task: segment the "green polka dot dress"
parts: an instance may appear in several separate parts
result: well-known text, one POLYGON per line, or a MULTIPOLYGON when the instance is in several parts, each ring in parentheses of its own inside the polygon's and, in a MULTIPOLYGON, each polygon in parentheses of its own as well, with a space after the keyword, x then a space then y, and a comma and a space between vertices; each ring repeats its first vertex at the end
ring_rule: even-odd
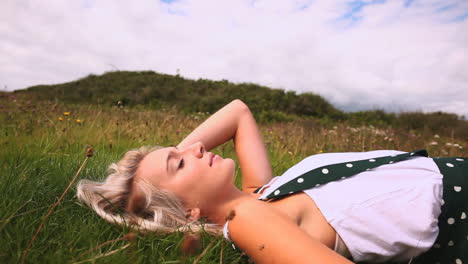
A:
MULTIPOLYGON (((432 248, 419 256, 412 259, 410 263, 415 264, 423 263, 446 264, 453 263, 457 264, 468 263, 468 159, 460 157, 452 158, 433 158, 440 171, 443 176, 443 196, 441 213, 438 220, 439 234, 432 248)), ((343 179, 374 168, 383 165, 393 164, 410 158, 414 156, 421 156, 428 157, 427 150, 419 150, 413 152, 349 162, 339 163, 319 167, 298 176, 283 184, 269 194, 265 199, 279 199, 297 192, 317 187, 323 184, 343 179)))
POLYGON ((414 259, 413 263, 432 263, 437 264, 453 263, 457 264, 468 263, 468 221, 467 217, 468 211, 468 158, 456 157, 454 158, 434 158, 434 162, 436 163, 444 177, 443 180, 444 186, 442 211, 439 220, 439 226, 440 232, 438 237, 431 250, 420 256, 414 259))

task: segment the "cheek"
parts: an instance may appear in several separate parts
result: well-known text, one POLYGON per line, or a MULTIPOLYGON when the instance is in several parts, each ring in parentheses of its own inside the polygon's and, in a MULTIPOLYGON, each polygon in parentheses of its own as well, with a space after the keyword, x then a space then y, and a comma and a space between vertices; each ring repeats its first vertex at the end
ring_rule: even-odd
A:
POLYGON ((171 178, 166 182, 164 184, 160 184, 161 187, 173 193, 177 196, 181 197, 185 196, 185 194, 193 189, 195 184, 197 180, 194 176, 196 176, 197 175, 187 169, 178 172, 171 178))
POLYGON ((177 180, 177 185, 180 186, 181 191, 187 192, 189 191, 193 192, 194 191, 205 181, 204 179, 206 175, 206 172, 201 171, 200 168, 194 167, 187 167, 184 171, 180 173, 179 177, 175 180, 177 180))
POLYGON ((187 178, 195 178, 202 173, 204 169, 202 165, 196 162, 190 162, 190 164, 186 164, 188 165, 184 167, 183 171, 182 171, 186 179, 187 178))

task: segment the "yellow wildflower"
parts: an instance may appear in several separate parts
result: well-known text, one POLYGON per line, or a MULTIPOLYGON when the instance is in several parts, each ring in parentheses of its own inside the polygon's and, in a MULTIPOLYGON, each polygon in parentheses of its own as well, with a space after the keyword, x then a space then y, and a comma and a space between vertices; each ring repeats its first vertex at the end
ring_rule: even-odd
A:
POLYGON ((85 120, 77 119, 76 119, 76 120, 77 123, 81 123, 85 120))
POLYGON ((58 117, 58 120, 61 121, 64 119, 62 117, 58 117))
POLYGON ((70 112, 63 112, 63 115, 67 116, 70 115, 70 112))

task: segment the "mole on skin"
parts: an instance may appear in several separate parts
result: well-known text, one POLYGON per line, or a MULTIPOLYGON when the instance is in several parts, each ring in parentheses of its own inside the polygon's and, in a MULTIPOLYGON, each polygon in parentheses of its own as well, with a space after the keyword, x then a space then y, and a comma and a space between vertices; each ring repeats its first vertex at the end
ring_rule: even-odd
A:
POLYGON ((233 210, 231 210, 228 216, 227 215, 225 219, 226 221, 234 219, 235 215, 235 211, 233 210))

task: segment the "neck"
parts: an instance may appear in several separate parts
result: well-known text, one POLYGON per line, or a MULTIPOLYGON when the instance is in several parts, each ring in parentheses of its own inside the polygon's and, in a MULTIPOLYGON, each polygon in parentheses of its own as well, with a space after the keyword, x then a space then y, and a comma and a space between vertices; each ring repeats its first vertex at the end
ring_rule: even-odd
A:
POLYGON ((240 203, 244 201, 255 199, 254 197, 249 194, 242 191, 233 185, 232 185, 224 191, 222 193, 221 197, 218 196, 209 208, 205 208, 203 215, 208 217, 211 223, 215 223, 219 225, 225 225, 226 219, 230 214, 233 209, 240 203))

